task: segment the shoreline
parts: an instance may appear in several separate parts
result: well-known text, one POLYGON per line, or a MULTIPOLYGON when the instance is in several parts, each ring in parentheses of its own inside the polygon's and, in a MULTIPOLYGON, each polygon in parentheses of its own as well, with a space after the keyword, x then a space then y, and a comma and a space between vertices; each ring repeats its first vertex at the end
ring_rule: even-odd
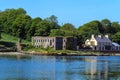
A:
POLYGON ((0 56, 2 55, 6 55, 10 56, 8 55, 13 56, 11 55, 15 56, 20 55, 21 56, 25 56, 26 54, 18 52, 0 52, 0 56))
POLYGON ((23 56, 27 56, 32 55, 36 55, 40 56, 38 55, 43 56, 120 56, 120 52, 94 52, 84 51, 80 52, 79 50, 79 53, 72 53, 62 52, 58 52, 60 53, 54 52, 45 53, 41 52, 43 53, 39 52, 27 52, 21 51, 23 52, 0 52, 0 56, 3 55, 13 56, 11 55, 16 56, 18 55, 23 56))
POLYGON ((92 51, 92 52, 87 51, 83 51, 79 53, 69 53, 63 52, 59 53, 55 52, 46 53, 36 52, 24 52, 24 54, 33 55, 37 55, 50 56, 120 56, 120 52, 96 52, 92 51))

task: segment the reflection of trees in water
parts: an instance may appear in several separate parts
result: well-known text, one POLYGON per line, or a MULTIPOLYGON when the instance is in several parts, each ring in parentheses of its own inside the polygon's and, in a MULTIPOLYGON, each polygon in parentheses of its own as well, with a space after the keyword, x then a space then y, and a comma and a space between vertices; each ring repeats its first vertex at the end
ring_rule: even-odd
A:
POLYGON ((76 56, 56 56, 56 59, 60 61, 65 60, 67 62, 80 61, 84 61, 85 58, 84 57, 76 56))

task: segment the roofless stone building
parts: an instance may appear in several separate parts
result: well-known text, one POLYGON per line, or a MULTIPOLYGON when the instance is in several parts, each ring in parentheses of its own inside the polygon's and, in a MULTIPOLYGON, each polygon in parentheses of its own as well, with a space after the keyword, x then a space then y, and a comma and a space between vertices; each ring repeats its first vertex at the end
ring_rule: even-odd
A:
POLYGON ((54 49, 55 50, 77 50, 77 38, 73 37, 47 37, 35 36, 33 37, 32 38, 32 45, 36 47, 41 47, 46 48, 50 47, 54 49))

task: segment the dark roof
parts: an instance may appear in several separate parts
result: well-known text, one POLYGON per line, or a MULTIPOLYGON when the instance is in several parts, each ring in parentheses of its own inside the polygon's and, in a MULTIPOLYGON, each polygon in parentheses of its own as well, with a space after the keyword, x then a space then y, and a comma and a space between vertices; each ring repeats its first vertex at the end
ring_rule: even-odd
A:
POLYGON ((103 37, 96 37, 94 38, 98 41, 96 42, 112 42, 109 38, 103 37))

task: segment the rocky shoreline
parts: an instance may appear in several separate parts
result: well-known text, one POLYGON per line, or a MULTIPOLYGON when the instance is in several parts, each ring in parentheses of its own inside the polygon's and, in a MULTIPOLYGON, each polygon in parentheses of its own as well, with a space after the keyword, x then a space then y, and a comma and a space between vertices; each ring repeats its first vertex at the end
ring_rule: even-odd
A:
POLYGON ((0 55, 26 55, 26 54, 18 52, 0 52, 0 55))
POLYGON ((120 55, 119 51, 117 54, 117 52, 113 53, 109 52, 103 52, 105 53, 101 52, 88 52, 74 53, 69 53, 63 52, 59 53, 53 52, 47 53, 33 52, 0 52, 0 55, 12 55, 10 56, 15 55, 19 55, 23 56, 30 55, 35 55, 48 56, 120 56, 120 55))
POLYGON ((53 56, 120 56, 120 53, 118 52, 112 52, 114 53, 108 52, 90 52, 84 51, 86 52, 76 53, 68 53, 64 52, 58 53, 55 52, 47 53, 33 52, 24 52, 24 54, 36 55, 40 55, 53 56))

